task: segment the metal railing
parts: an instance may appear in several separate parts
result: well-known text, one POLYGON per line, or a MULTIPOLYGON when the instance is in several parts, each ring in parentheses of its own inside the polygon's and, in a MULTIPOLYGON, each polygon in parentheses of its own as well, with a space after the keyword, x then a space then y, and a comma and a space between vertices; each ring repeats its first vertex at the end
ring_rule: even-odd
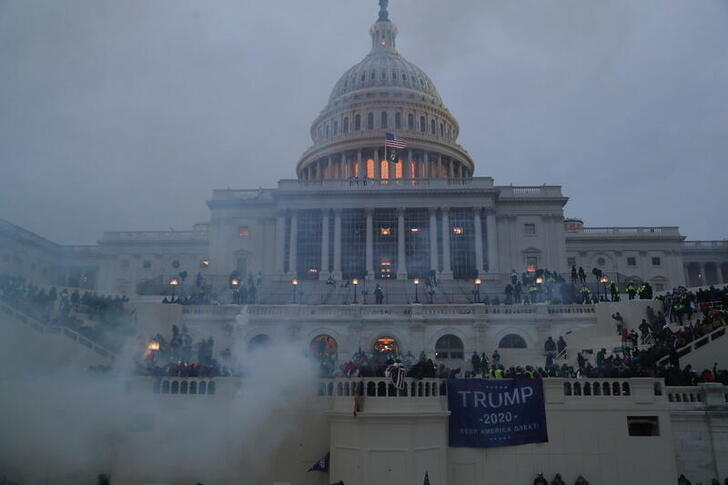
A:
POLYGON ((112 352, 75 331, 67 327, 61 326, 54 326, 43 323, 36 319, 13 308, 8 303, 0 302, 0 311, 24 324, 39 333, 60 335, 70 339, 92 350, 102 356, 112 359, 117 356, 112 352))

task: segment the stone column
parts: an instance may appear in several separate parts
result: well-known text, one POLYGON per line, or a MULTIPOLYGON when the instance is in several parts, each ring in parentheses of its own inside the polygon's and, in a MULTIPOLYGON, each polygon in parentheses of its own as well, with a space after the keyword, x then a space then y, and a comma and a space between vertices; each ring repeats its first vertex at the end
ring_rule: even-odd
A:
POLYGON ((437 271, 439 270, 438 251, 437 226, 437 208, 430 208, 429 210, 430 222, 429 226, 430 236, 430 269, 437 271))
POLYGON ((373 209, 366 209, 366 273, 367 271, 366 280, 374 280, 373 255, 373 209))
POLYGON ((453 275, 451 265, 450 242, 449 212, 449 208, 442 208, 442 227, 443 249, 443 267, 441 275, 442 279, 452 279, 453 275))
POLYGON ((474 211, 475 251, 475 257, 477 273, 477 277, 480 277, 483 272, 483 249, 482 226, 482 210, 480 207, 476 207, 472 210, 474 211))
POLYGON ((281 211, 277 214, 276 225, 276 272, 281 278, 285 273, 285 254, 286 216, 285 211, 281 211))
POLYGON ((381 179, 381 166, 380 151, 378 147, 375 151, 374 156, 374 178, 377 179, 381 179))
POLYGON ((411 149, 409 149, 408 152, 408 165, 407 170, 408 178, 412 178, 411 179, 415 178, 413 154, 411 149))
MULTIPOLYGON (((365 178, 366 176, 366 170, 362 170, 362 151, 358 149, 357 156, 357 164, 358 174, 359 178, 365 178)), ((357 172, 353 171, 352 176, 357 172)))
POLYGON ((448 176, 449 178, 453 178, 455 177, 454 164, 454 160, 450 159, 449 161, 448 176))
POLYGON ((332 275, 335 280, 341 280, 342 278, 341 262, 342 256, 342 209, 335 209, 334 212, 335 216, 334 233, 334 252, 333 273, 332 275))
POLYGON ((488 273, 495 273, 499 272, 498 261, 497 237, 496 222, 495 209, 488 209, 486 220, 487 252, 488 264, 488 273))
POLYGON ((297 275, 297 263, 296 259, 297 255, 297 215, 295 211, 293 211, 291 217, 290 243, 289 244, 289 262, 288 275, 294 277, 297 275))
POLYGON ((405 241, 406 237, 405 230, 405 208, 401 208, 397 210, 398 220, 398 228, 397 230, 398 246, 397 271, 396 278, 402 280, 407 279, 408 271, 407 273, 406 252, 406 248, 405 241))
POLYGON ((328 279, 330 274, 329 269, 329 210, 324 208, 322 219, 322 225, 321 256, 321 260, 320 279, 328 279))

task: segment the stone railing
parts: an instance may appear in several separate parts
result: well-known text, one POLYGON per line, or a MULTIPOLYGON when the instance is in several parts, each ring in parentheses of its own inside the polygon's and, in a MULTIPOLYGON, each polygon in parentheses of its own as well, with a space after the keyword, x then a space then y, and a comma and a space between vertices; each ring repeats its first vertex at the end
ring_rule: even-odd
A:
POLYGON ((721 241, 686 241, 682 244, 684 248, 690 250, 707 250, 724 249, 728 249, 728 240, 723 240, 721 241))
POLYGON ((679 227, 673 226, 667 226, 663 227, 581 227, 575 230, 566 231, 568 236, 576 235, 593 236, 599 237, 608 236, 642 236, 651 237, 655 236, 666 237, 680 237, 679 227))
POLYGON ((571 379, 563 382, 563 396, 568 397, 629 397, 633 393, 629 379, 571 379))
POLYGON ((542 186, 498 186, 500 198, 528 198, 551 197, 563 197, 562 191, 560 186, 550 186, 544 185, 542 186))
MULTIPOLYGON (((412 319, 437 317, 457 319, 471 319, 477 316, 538 315, 547 316, 553 314, 580 317, 595 315, 595 305, 498 305, 464 304, 408 305, 360 305, 249 305, 246 310, 249 316, 257 319, 278 318, 336 319, 340 318, 355 319, 405 318, 412 319)), ((196 307, 195 313, 204 314, 206 308, 216 307, 196 307)))
POLYGON ((702 383, 695 386, 676 386, 666 387, 667 398, 673 410, 684 410, 714 408, 712 407, 728 408, 728 386, 718 383, 702 383))
POLYGON ((39 333, 47 334, 58 335, 68 338, 92 350, 101 356, 113 359, 115 354, 102 346, 92 341, 75 331, 67 327, 46 324, 13 308, 6 303, 0 302, 0 311, 6 315, 11 317, 39 333))
POLYGON ((182 314, 186 316, 199 316, 214 317, 231 318, 239 315, 241 311, 241 307, 237 305, 182 305, 182 314))
POLYGON ((183 242, 187 241, 200 242, 206 242, 209 237, 208 233, 204 231, 111 231, 104 231, 101 243, 120 242, 183 242))
POLYGON ((154 379, 152 383, 152 392, 157 394, 188 395, 216 395, 217 385, 215 380, 211 378, 187 378, 163 377, 154 379))
POLYGON ((318 395, 324 397, 343 397, 360 395, 369 398, 392 398, 431 399, 446 395, 446 379, 417 379, 407 378, 402 389, 397 389, 389 378, 341 378, 339 379, 323 379, 318 385, 318 395))
MULTIPOLYGON (((677 349, 677 355, 681 358, 701 348, 715 340, 722 337, 726 334, 728 327, 722 326, 705 335, 694 340, 681 348, 677 349)), ((658 364, 666 362, 669 360, 669 356, 665 356, 658 360, 658 364)))
POLYGON ((372 190, 376 189, 385 190, 394 188, 398 189, 427 187, 432 188, 455 186, 464 186, 488 189, 493 188, 493 179, 489 177, 477 177, 475 178, 391 178, 385 179, 363 178, 331 179, 297 180, 281 180, 278 185, 281 190, 323 190, 327 189, 338 190, 345 188, 349 190, 372 190))

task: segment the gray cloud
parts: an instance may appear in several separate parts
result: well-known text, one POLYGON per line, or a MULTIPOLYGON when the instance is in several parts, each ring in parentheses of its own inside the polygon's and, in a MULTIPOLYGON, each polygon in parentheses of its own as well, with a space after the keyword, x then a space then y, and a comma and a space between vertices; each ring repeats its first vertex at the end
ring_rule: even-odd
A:
MULTIPOLYGON (((63 243, 91 243, 106 229, 184 228, 209 216, 204 203, 213 188, 273 186, 279 178, 293 178, 296 159, 309 145, 309 124, 323 107, 337 78, 369 51, 368 27, 376 18, 376 0, 243 1, 141 0, 0 0, 0 216, 63 243)), ((392 0, 390 11, 400 30, 399 46, 403 54, 430 74, 462 127, 460 142, 475 158, 480 176, 494 176, 500 184, 560 183, 571 198, 566 213, 584 218, 589 225, 680 225, 688 237, 724 239, 728 217, 722 207, 728 148, 728 56, 728 5, 721 0, 561 1, 392 0)))

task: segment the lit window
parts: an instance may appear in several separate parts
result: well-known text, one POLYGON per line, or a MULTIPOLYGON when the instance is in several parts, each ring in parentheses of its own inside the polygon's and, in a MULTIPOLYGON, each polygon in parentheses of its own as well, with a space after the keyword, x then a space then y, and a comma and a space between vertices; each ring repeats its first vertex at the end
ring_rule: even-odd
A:
POLYGON ((536 225, 531 223, 527 224, 524 224, 524 230, 526 235, 535 235, 536 233, 536 225))
POLYGON ((251 233, 248 227, 246 226, 240 226, 239 229, 238 234, 240 238, 246 238, 250 237, 251 233))
POLYGON ((415 233, 415 234, 420 232, 420 228, 418 227, 413 227, 410 229, 411 233, 415 233))
POLYGON ((200 267, 204 269, 205 268, 209 267, 210 263, 210 261, 206 259, 205 259, 200 262, 200 267))
POLYGON ((661 264, 661 258, 659 257, 652 257, 652 265, 655 266, 660 266, 661 264))
POLYGON ((453 227, 452 230, 453 234, 458 235, 462 235, 464 234, 464 230, 463 227, 453 227))
POLYGON ((627 265, 630 266, 636 266, 636 258, 634 257, 628 257, 627 260, 627 265))
POLYGON ((388 227, 384 227, 380 228, 380 234, 384 236, 388 236, 391 235, 391 229, 388 227))
POLYGON ((376 353, 383 353, 387 352, 398 353, 399 351, 399 347, 397 342, 395 338, 386 336, 388 337, 381 337, 376 340, 373 346, 373 351, 376 353))

